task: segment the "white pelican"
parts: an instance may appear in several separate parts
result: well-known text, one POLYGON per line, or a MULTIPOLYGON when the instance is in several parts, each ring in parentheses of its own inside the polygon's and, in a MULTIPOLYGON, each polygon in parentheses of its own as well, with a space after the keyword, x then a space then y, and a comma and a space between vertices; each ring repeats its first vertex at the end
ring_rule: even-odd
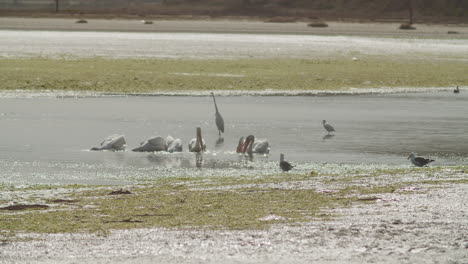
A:
POLYGON ((328 133, 329 134, 331 133, 329 132, 333 132, 335 131, 334 127, 326 122, 326 120, 323 120, 322 122, 323 126, 328 133))
POLYGON ((168 136, 167 140, 166 138, 167 146, 167 151, 171 153, 176 152, 181 152, 183 151, 183 147, 181 139, 177 138, 178 139, 174 139, 170 136, 168 136))
POLYGON ((409 159, 411 160, 412 164, 416 165, 414 166, 422 167, 430 163, 436 161, 434 160, 428 159, 421 157, 417 157, 416 158, 415 153, 411 153, 408 158, 409 159))
POLYGON ((125 150, 126 145, 126 141, 123 135, 122 135, 115 134, 108 137, 101 143, 100 147, 94 147, 90 149, 93 151, 109 150, 114 151, 120 151, 125 150))
POLYGON ((132 150, 132 151, 141 152, 148 152, 163 151, 167 151, 167 146, 166 139, 160 136, 156 136, 156 137, 151 138, 143 142, 141 142, 140 146, 132 150))
POLYGON ((254 153, 259 154, 269 154, 270 148, 269 142, 265 139, 255 141, 255 137, 252 135, 250 135, 245 138, 245 141, 243 137, 240 138, 236 151, 239 153, 246 153, 250 154, 254 153))
POLYGON ((196 129, 196 138, 193 138, 189 143, 188 147, 190 152, 202 152, 206 150, 206 145, 203 139, 202 140, 201 129, 202 128, 198 127, 196 129))
POLYGON ((222 132, 223 134, 224 132, 224 121, 221 115, 218 110, 214 94, 212 91, 211 94, 213 98, 215 109, 215 120, 216 124, 219 134, 220 137, 222 132))
POLYGON ((287 171, 291 170, 294 166, 289 163, 289 162, 284 160, 284 154, 280 154, 280 164, 279 162, 280 167, 283 171, 287 171))

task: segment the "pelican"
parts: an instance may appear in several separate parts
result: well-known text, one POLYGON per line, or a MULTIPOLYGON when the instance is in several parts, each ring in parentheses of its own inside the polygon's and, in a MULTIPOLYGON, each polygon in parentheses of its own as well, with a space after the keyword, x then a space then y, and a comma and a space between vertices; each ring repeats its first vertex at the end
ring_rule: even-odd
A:
POLYGON ((294 166, 289 163, 289 162, 284 160, 284 154, 280 154, 280 164, 279 162, 280 167, 283 171, 287 171, 291 170, 294 166))
POLYGON ((215 114, 215 120, 216 124, 219 134, 220 137, 222 132, 223 134, 224 132, 224 121, 221 115, 218 110, 214 94, 212 91, 211 94, 213 98, 216 113, 215 114))
POLYGON ((428 159, 421 157, 417 157, 416 158, 415 153, 411 153, 408 158, 409 159, 411 160, 412 164, 413 164, 418 167, 422 167, 430 163, 436 161, 434 160, 428 159))
POLYGON ((241 153, 246 153, 250 154, 254 153, 259 154, 269 154, 270 148, 269 142, 265 139, 255 141, 255 137, 252 135, 248 135, 244 141, 244 137, 241 137, 238 144, 236 152, 241 153))
POLYGON ((168 136, 167 140, 166 138, 167 146, 167 152, 173 153, 174 152, 181 152, 183 151, 183 147, 181 139, 177 138, 178 139, 174 139, 170 136, 168 136))
POLYGON ((455 88, 453 92, 455 93, 459 93, 460 91, 459 87, 457 85, 456 90, 455 88))
POLYGON ((203 139, 202 140, 201 129, 202 128, 198 127, 196 129, 196 138, 193 138, 189 143, 188 147, 190 152, 202 152, 206 150, 206 145, 203 139))
POLYGON ((166 139, 160 136, 156 136, 156 137, 151 138, 143 142, 141 142, 140 146, 132 150, 132 151, 141 152, 148 152, 163 151, 167 151, 167 146, 166 139))
POLYGON ((100 147, 94 147, 90 149, 93 151, 109 150, 114 151, 120 151, 125 150, 126 144, 125 137, 122 135, 115 134, 108 137, 101 143, 100 147))
POLYGON ((326 122, 326 120, 323 120, 322 122, 323 126, 328 133, 329 134, 331 133, 329 132, 333 132, 335 131, 334 127, 326 122))

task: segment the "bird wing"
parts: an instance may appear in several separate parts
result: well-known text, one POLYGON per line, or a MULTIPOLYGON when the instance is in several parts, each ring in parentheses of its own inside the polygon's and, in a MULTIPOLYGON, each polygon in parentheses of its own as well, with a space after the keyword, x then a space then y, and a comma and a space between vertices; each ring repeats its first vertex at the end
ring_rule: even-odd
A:
POLYGON ((428 159, 421 157, 415 157, 415 161, 419 163, 426 164, 432 162, 433 160, 428 159))
POLYGON ((223 134, 224 132, 224 121, 222 117, 219 113, 220 112, 216 112, 216 123, 218 130, 222 132, 223 134))
POLYGON ((123 135, 119 135, 115 134, 108 137, 101 143, 102 148, 108 149, 109 148, 119 149, 123 148, 126 144, 126 143, 125 139, 123 135))
POLYGON ((329 131, 335 131, 334 127, 333 126, 329 124, 325 124, 326 130, 329 131))
POLYGON ((269 142, 266 140, 259 140, 254 143, 252 151, 255 153, 266 154, 268 154, 270 149, 269 142))

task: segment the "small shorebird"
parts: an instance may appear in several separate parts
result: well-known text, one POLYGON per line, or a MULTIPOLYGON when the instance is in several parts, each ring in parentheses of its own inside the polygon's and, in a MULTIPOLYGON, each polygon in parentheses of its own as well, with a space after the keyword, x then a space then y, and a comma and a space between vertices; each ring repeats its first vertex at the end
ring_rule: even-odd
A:
POLYGON ((322 122, 323 126, 329 135, 330 133, 331 132, 335 132, 335 131, 334 127, 326 122, 326 120, 323 120, 322 122))

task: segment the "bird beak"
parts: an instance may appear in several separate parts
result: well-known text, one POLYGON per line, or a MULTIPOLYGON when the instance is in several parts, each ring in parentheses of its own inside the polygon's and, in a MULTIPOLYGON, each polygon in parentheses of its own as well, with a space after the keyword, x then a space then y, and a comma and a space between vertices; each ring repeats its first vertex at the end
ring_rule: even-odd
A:
POLYGON ((243 145, 244 141, 244 137, 241 137, 238 144, 236 151, 238 153, 240 153, 242 150, 243 145))
POLYGON ((253 140, 254 139, 250 136, 245 139, 247 140, 245 140, 241 150, 242 153, 245 153, 250 144, 252 144, 253 140))
POLYGON ((245 153, 248 145, 250 141, 250 139, 246 139, 242 145, 240 151, 241 153, 245 153))
POLYGON ((197 127, 197 139, 199 142, 200 146, 203 151, 205 150, 203 144, 203 142, 201 132, 201 128, 199 127, 197 127))

